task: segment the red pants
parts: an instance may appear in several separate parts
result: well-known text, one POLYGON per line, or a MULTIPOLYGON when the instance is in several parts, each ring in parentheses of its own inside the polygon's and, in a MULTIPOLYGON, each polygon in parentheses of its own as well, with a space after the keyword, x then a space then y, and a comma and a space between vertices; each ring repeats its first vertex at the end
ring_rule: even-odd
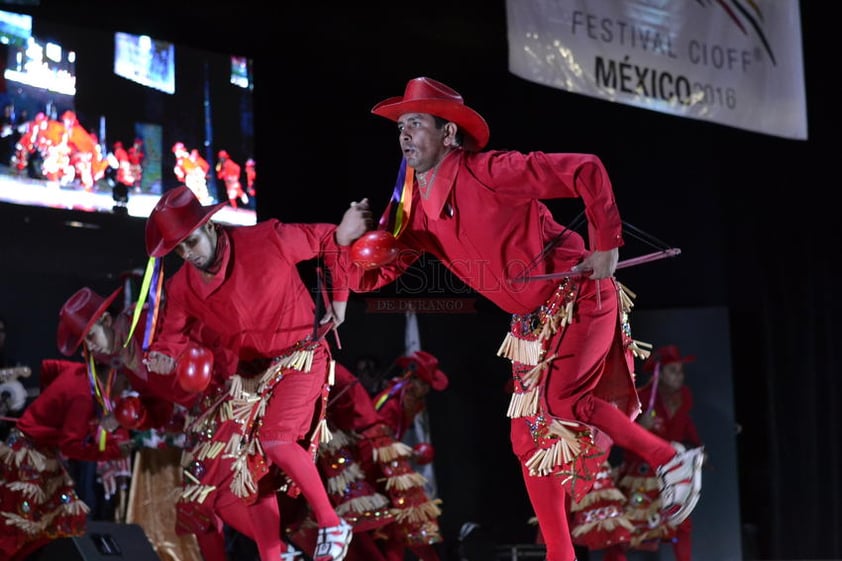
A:
MULTIPOLYGON (((579 421, 602 431, 614 444, 631 450, 654 466, 661 466, 676 454, 670 443, 654 435, 633 421, 640 408, 632 376, 633 362, 620 325, 619 298, 614 280, 596 281, 582 281, 576 301, 576 312, 572 323, 551 337, 547 343, 546 357, 556 356, 546 371, 542 396, 543 412, 562 419, 579 421)), ((556 476, 530 476, 523 464, 537 449, 527 418, 512 419, 511 436, 513 450, 520 460, 527 490, 547 547, 546 561, 574 561, 576 557, 568 524, 567 496, 556 476)))

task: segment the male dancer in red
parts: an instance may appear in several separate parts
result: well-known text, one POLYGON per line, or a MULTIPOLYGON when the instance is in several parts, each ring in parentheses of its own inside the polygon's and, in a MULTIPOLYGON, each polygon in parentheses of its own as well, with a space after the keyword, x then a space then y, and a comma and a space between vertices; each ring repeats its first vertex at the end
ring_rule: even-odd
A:
MULTIPOLYGON (((288 491, 301 491, 320 526, 314 561, 342 561, 351 539, 351 526, 336 514, 314 463, 314 453, 324 429, 324 406, 327 398, 330 350, 323 337, 324 329, 314 329, 316 304, 295 265, 303 261, 321 257, 338 286, 346 287, 334 294, 322 326, 329 327, 325 319, 343 322, 348 293, 344 280, 348 245, 364 232, 370 218, 364 205, 352 204, 340 224, 286 224, 272 218, 253 226, 227 227, 213 223, 209 218, 227 202, 204 208, 190 189, 184 186, 165 192, 147 220, 146 245, 149 256, 160 258, 174 251, 185 263, 167 280, 161 318, 147 360, 150 371, 170 375, 187 344, 187 335, 198 325, 216 334, 216 340, 205 346, 221 348, 229 358, 216 366, 231 377, 199 420, 202 437, 192 451, 194 461, 192 497, 197 503, 214 500, 218 489, 224 485, 247 506, 252 533, 263 561, 276 561, 284 549, 279 508, 274 492, 260 492, 272 469, 281 469, 288 479, 288 491)), ((224 504, 215 508, 225 518, 224 504)))
POLYGON ((511 328, 497 354, 512 360, 514 389, 510 407, 512 448, 521 462, 523 478, 547 546, 547 561, 573 561, 575 554, 568 525, 566 492, 576 501, 593 485, 603 453, 612 441, 639 454, 658 470, 664 498, 664 513, 678 523, 691 513, 701 489, 701 448, 680 452, 633 421, 641 408, 633 382, 633 353, 640 351, 629 333, 627 317, 631 301, 614 277, 622 239, 622 224, 608 174, 599 158, 590 154, 496 151, 481 152, 491 135, 484 117, 465 104, 461 95, 445 84, 424 76, 409 81, 402 96, 391 97, 376 105, 371 112, 397 123, 397 138, 406 166, 401 207, 391 207, 401 213, 397 238, 397 261, 381 269, 359 269, 353 289, 370 292, 394 280, 425 252, 436 257, 463 282, 512 315, 511 328), (586 208, 590 249, 578 233, 556 222, 542 198, 580 198, 586 208), (527 281, 528 276, 569 271, 573 274, 561 280, 527 281))

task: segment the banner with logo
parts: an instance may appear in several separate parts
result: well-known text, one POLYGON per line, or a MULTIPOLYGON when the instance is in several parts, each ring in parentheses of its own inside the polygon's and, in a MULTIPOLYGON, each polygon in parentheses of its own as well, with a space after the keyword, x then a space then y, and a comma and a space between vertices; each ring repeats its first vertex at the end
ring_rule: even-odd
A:
POLYGON ((507 0, 509 70, 520 78, 559 89, 669 114, 717 123, 745 130, 799 140, 808 139, 799 6, 798 0, 507 0))

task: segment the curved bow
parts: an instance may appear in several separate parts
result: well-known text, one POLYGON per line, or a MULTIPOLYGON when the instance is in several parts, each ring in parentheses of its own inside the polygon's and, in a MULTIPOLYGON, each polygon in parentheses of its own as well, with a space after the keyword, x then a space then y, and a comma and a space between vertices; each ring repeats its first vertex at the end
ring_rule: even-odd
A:
MULTIPOLYGON (((670 247, 665 243, 623 220, 623 225, 629 234, 650 246, 660 248, 658 251, 619 261, 615 269, 621 269, 655 261, 665 258, 677 256, 682 252, 679 248, 670 247)), ((539 261, 573 229, 583 222, 581 213, 572 220, 570 225, 565 227, 562 232, 549 242, 521 276, 513 280, 517 282, 530 282, 588 275, 591 271, 585 270, 531 275, 527 275, 528 271, 534 267, 539 261)))

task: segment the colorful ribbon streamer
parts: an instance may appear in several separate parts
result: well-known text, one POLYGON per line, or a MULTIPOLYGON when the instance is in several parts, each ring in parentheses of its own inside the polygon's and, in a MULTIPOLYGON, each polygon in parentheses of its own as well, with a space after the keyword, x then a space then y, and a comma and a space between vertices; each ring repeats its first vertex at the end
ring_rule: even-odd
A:
POLYGON ((410 219, 413 198, 414 174, 414 168, 408 166, 405 158, 403 158, 400 165, 396 181, 391 198, 384 213, 379 222, 380 229, 390 229, 396 239, 405 229, 410 219))
MULTIPOLYGON (((96 374, 96 369, 94 357, 86 348, 82 348, 86 359, 88 377, 92 395, 98 407, 98 417, 101 419, 106 415, 111 413, 113 409, 110 399, 115 373, 112 368, 109 372, 108 379, 104 390, 96 374)), ((98 448, 100 452, 104 451, 106 447, 107 432, 100 423, 97 430, 97 436, 98 448)))
POLYGON ((388 400, 389 399, 399 393, 404 387, 407 383, 406 379, 396 382, 389 390, 383 391, 380 395, 375 398, 374 405, 375 409, 379 411, 388 400))
POLYGON ((650 415, 654 414, 655 401, 657 393, 660 375, 660 361, 656 361, 655 365, 653 377, 652 388, 647 408, 645 413, 650 415))
POLYGON ((154 335, 154 330, 157 322, 163 283, 163 263, 162 259, 150 257, 144 275, 134 310, 130 329, 123 347, 128 346, 148 298, 150 312, 147 318, 142 346, 143 350, 147 350, 154 335))

